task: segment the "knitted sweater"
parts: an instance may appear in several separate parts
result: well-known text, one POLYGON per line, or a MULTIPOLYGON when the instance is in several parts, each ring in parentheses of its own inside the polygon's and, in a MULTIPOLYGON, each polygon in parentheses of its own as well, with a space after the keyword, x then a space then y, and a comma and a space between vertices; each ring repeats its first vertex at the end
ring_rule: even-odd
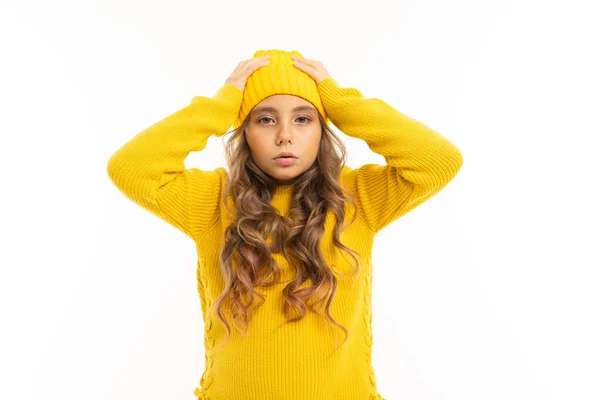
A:
MULTIPOLYGON (((436 131, 398 111, 380 99, 364 97, 356 88, 341 88, 332 77, 318 83, 318 89, 329 119, 345 134, 365 141, 371 150, 385 157, 386 165, 367 164, 355 169, 344 166, 339 183, 350 192, 356 201, 357 220, 340 234, 342 242, 362 254, 364 261, 358 280, 340 278, 330 310, 333 318, 348 330, 348 340, 340 346, 344 332, 310 311, 302 320, 277 327, 284 322, 282 289, 286 283, 258 289, 265 297, 265 301, 253 314, 245 338, 229 321, 232 335, 224 346, 217 347, 226 336, 225 327, 210 308, 225 286, 219 260, 222 232, 233 221, 221 199, 227 172, 222 166, 213 170, 185 169, 184 160, 190 152, 203 150, 211 134, 219 137, 225 134, 237 118, 244 92, 234 85, 224 84, 213 97, 195 96, 188 105, 139 133, 112 155, 106 168, 113 183, 131 200, 175 227, 194 240, 198 256, 196 275, 204 328, 205 366, 199 385, 193 392, 199 399, 222 400, 384 400, 376 386, 375 372, 371 360, 373 338, 371 306, 372 273, 371 252, 375 234, 437 193, 452 180, 461 167, 463 160, 459 149, 436 131)), ((351 276, 355 260, 337 250, 331 239, 335 220, 327 216, 320 247, 327 262, 351 276)), ((285 217, 289 211, 293 185, 281 185, 276 188, 271 204, 285 217)), ((284 271, 283 280, 292 279, 293 272, 282 253, 272 255, 284 271)))

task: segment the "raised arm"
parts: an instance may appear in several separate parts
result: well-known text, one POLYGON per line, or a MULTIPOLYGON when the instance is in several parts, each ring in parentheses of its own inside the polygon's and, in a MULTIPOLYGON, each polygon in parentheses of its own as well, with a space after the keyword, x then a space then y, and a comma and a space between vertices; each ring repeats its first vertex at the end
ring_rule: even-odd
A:
POLYGON ((216 221, 223 182, 225 178, 225 170, 221 167, 211 171, 206 171, 195 168, 185 169, 184 160, 190 152, 203 150, 211 134, 219 137, 226 133, 237 117, 242 99, 243 92, 234 85, 225 83, 212 98, 197 96, 184 108, 163 119, 136 135, 110 157, 107 166, 108 175, 114 184, 132 201, 171 224, 194 240, 216 221))
POLYGON ((373 151, 384 156, 387 165, 367 164, 347 173, 344 178, 344 183, 352 193, 356 200, 359 214, 370 229, 375 233, 435 195, 454 178, 462 166, 463 158, 459 149, 443 136, 426 125, 403 114, 382 100, 375 98, 365 98, 358 89, 350 88, 341 88, 333 78, 329 77, 317 84, 325 108, 331 121, 343 132, 350 136, 364 140, 373 151))

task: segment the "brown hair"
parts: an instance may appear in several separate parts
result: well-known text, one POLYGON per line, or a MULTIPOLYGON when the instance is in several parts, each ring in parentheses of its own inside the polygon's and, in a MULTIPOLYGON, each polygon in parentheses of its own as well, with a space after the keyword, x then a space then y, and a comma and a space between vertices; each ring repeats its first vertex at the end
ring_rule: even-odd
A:
POLYGON ((322 131, 317 158, 313 165, 295 180, 289 217, 281 216, 270 203, 277 183, 260 169, 251 157, 249 146, 244 134, 250 116, 232 134, 225 145, 225 155, 229 171, 223 195, 223 200, 228 210, 236 219, 224 230, 224 244, 220 254, 221 267, 225 280, 225 288, 215 301, 216 312, 227 331, 227 340, 230 335, 229 325, 223 315, 222 309, 226 301, 230 300, 229 306, 234 326, 243 333, 237 321, 246 329, 253 310, 264 303, 264 296, 253 288, 260 286, 271 286, 281 282, 282 269, 272 257, 271 253, 281 251, 295 271, 295 276, 283 289, 284 300, 285 324, 302 319, 308 310, 316 312, 314 307, 326 300, 325 318, 344 331, 345 339, 341 344, 345 343, 348 337, 348 331, 332 317, 329 309, 337 288, 337 279, 322 255, 320 245, 327 210, 331 210, 337 218, 333 234, 333 243, 352 257, 356 263, 355 278, 361 268, 352 252, 362 258, 361 254, 340 243, 339 234, 357 218, 355 211, 349 225, 342 226, 345 215, 344 203, 347 199, 356 211, 356 205, 350 193, 339 185, 338 178, 345 164, 347 152, 344 145, 318 113, 322 131), (236 210, 234 215, 227 202, 228 195, 232 198, 236 210), (310 280, 313 285, 296 290, 305 280, 310 280), (253 309, 256 296, 262 299, 253 309), (266 240, 270 234, 273 240, 270 246, 266 240))

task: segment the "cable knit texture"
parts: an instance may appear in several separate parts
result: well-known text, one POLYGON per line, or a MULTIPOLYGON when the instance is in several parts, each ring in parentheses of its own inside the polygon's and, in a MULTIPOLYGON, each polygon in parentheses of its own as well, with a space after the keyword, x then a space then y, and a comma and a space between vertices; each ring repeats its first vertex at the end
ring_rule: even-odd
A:
MULTIPOLYGON (((398 111, 380 99, 364 97, 357 89, 340 87, 332 77, 318 83, 318 90, 329 118, 342 133, 365 141, 371 150, 384 156, 386 165, 367 164, 355 169, 344 166, 339 182, 356 198, 358 216, 357 221, 341 233, 342 242, 362 254, 365 261, 357 281, 342 277, 337 271, 338 286, 331 308, 332 316, 349 330, 349 341, 334 351, 343 339, 343 332, 314 313, 309 313, 301 321, 277 327, 285 320, 282 306, 284 282, 269 288, 257 288, 267 298, 251 319, 247 337, 242 336, 232 325, 232 336, 222 348, 217 346, 226 336, 225 329, 210 307, 225 286, 219 262, 223 231, 232 221, 221 199, 227 172, 222 166, 213 170, 185 169, 184 160, 190 152, 204 150, 209 136, 223 136, 236 121, 244 93, 232 84, 224 84, 213 97, 195 96, 187 106, 140 132, 111 156, 107 167, 110 178, 123 194, 142 207, 174 226, 195 242, 198 258, 196 277, 204 328, 205 365, 201 380, 192 393, 202 400, 324 400, 385 400, 377 390, 375 374, 371 359, 373 341, 371 304, 372 276, 371 251, 375 234, 437 193, 452 180, 461 167, 463 160, 459 149, 436 131, 398 111)), ((327 262, 345 275, 351 275, 354 261, 333 245, 332 236, 335 219, 328 212, 321 248, 327 262)), ((288 214, 293 186, 283 185, 276 188, 272 204, 283 216, 288 214)), ((272 255, 284 270, 283 280, 293 277, 293 271, 281 253, 272 255)), ((347 208, 347 223, 351 216, 351 208, 347 208)))

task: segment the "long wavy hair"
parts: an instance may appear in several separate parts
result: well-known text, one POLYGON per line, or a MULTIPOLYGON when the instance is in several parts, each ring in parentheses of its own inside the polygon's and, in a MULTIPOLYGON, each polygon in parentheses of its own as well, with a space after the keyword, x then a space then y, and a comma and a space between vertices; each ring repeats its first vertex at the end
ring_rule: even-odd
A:
POLYGON ((292 191, 292 201, 288 216, 283 216, 270 204, 277 182, 259 168, 252 158, 244 133, 249 121, 249 115, 240 127, 227 133, 233 132, 224 146, 226 160, 229 170, 222 199, 235 220, 225 229, 220 257, 221 266, 225 281, 225 287, 214 303, 215 311, 227 331, 227 342, 231 333, 229 325, 223 314, 224 305, 228 302, 233 323, 244 336, 253 311, 265 302, 265 297, 254 289, 259 286, 271 286, 281 282, 282 269, 272 257, 272 253, 282 251, 284 256, 295 271, 295 275, 283 289, 285 322, 281 325, 301 320, 309 310, 342 329, 345 335, 344 344, 348 338, 348 331, 330 315, 330 305, 336 293, 337 278, 323 257, 320 247, 327 210, 331 210, 336 218, 333 235, 333 244, 349 254, 355 261, 354 278, 359 274, 360 266, 354 253, 362 259, 361 254, 341 243, 340 232, 356 220, 356 204, 351 194, 339 184, 338 179, 346 161, 347 152, 345 146, 319 114, 322 132, 317 158, 309 169, 295 178, 292 191), (347 225, 342 226, 345 215, 345 200, 353 205, 353 217, 347 225), (316 307, 326 301, 324 316, 319 313, 316 307), (229 195, 233 200, 235 211, 230 208, 227 201, 229 195), (298 289, 308 279, 312 285, 298 289), (269 236, 273 239, 271 245, 266 241, 269 236))

